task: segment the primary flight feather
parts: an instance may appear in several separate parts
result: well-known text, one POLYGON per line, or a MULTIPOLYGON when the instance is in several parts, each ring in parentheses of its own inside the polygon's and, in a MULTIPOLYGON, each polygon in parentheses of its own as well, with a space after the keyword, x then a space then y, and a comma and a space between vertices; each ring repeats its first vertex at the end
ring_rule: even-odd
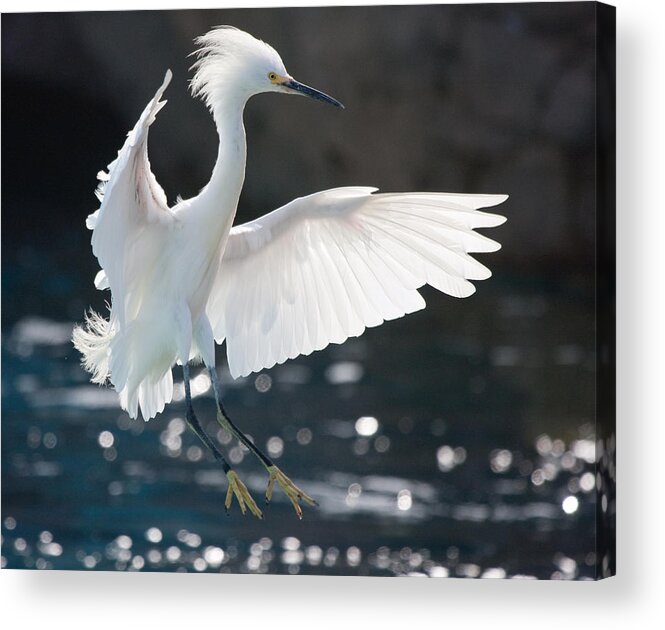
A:
MULTIPOLYGON (((110 381, 119 394, 121 406, 135 419, 140 411, 146 421, 162 411, 173 395, 172 366, 178 362, 184 366, 189 424, 223 464, 230 480, 227 507, 233 494, 256 515, 261 514, 245 488, 195 420, 189 392, 188 362, 199 357, 210 370, 219 407, 218 420, 244 443, 244 437, 223 410, 215 369, 215 343, 226 342, 228 365, 233 377, 243 376, 362 334, 364 329, 424 308, 425 302, 417 290, 426 283, 451 296, 467 297, 476 290, 469 280, 487 279, 491 272, 469 254, 496 251, 499 244, 473 230, 501 225, 505 217, 478 210, 502 203, 508 196, 436 193, 379 193, 368 187, 336 188, 301 197, 254 221, 232 228, 245 173, 246 146, 242 112, 249 97, 262 92, 302 94, 341 107, 340 102, 291 78, 276 50, 246 33, 230 27, 218 27, 196 41, 201 45, 191 85, 193 94, 202 97, 214 117, 220 140, 218 156, 210 181, 197 196, 170 207, 150 168, 147 151, 148 130, 165 101, 160 100, 171 79, 170 70, 107 171, 99 173, 100 208, 86 219, 92 233, 92 247, 102 269, 94 280, 98 289, 110 289, 112 298, 109 319, 90 312, 84 325, 75 327, 73 339, 96 383, 110 381)), ((300 490, 255 447, 251 448, 270 472, 269 495, 275 481, 283 488, 300 514, 298 500, 314 501, 300 490)))

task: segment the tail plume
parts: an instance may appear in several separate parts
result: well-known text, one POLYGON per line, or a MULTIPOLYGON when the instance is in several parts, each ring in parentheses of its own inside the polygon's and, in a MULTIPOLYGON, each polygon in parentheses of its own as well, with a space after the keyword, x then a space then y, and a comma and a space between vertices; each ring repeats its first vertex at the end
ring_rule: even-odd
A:
POLYGON ((73 330, 72 339, 74 346, 82 355, 82 364, 85 369, 92 374, 91 382, 103 384, 110 378, 109 353, 111 343, 115 334, 115 327, 106 319, 91 309, 85 316, 85 321, 83 325, 76 325, 73 330))
POLYGON ((171 401, 173 394, 173 383, 171 368, 176 358, 176 349, 163 342, 164 334, 156 323, 144 324, 140 322, 134 322, 121 332, 112 317, 110 321, 93 311, 88 311, 83 324, 74 326, 72 337, 73 344, 82 355, 82 366, 92 374, 91 381, 101 385, 109 383, 118 391, 121 406, 133 418, 138 418, 139 408, 145 420, 149 420, 164 409, 165 404, 171 401))

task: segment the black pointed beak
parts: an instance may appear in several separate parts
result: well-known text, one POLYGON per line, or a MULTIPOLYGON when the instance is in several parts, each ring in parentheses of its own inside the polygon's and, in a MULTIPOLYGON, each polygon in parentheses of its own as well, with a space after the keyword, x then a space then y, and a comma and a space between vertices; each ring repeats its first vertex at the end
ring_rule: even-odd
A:
POLYGON ((306 96, 328 103, 340 108, 344 109, 344 105, 335 99, 320 91, 299 82, 294 79, 289 79, 280 84, 284 87, 306 96))

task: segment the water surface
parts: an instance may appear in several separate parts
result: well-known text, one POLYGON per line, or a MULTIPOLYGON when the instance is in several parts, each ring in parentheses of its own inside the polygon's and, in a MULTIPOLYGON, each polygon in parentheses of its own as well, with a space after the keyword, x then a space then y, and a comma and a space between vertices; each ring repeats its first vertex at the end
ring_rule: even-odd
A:
MULTIPOLYGON (((590 307, 575 298, 569 286, 506 291, 506 282, 498 278, 469 300, 457 301, 427 290, 428 310, 366 332, 362 337, 234 382, 227 373, 221 351, 218 356, 227 407, 237 423, 320 503, 299 522, 284 495, 277 491, 262 520, 241 516, 236 503, 227 517, 224 508, 226 477, 185 426, 182 385, 176 370, 176 401, 150 423, 130 420, 118 407, 115 392, 90 384, 69 341, 72 323, 23 316, 4 334, 2 347, 3 471, 2 566, 8 568, 490 577, 591 578, 595 570, 595 498, 593 411, 594 349, 589 331, 590 307)), ((219 442, 257 499, 262 499, 267 477, 253 457, 216 425, 209 379, 201 368, 194 368, 193 388, 199 417, 219 442)))

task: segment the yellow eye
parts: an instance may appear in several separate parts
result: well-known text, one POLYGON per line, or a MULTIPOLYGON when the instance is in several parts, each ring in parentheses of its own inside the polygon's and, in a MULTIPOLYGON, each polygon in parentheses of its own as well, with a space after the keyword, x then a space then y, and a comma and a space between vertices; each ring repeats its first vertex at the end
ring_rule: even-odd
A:
POLYGON ((271 82, 275 82, 277 80, 278 76, 276 73, 272 72, 270 72, 269 74, 268 72, 268 77, 271 82))

